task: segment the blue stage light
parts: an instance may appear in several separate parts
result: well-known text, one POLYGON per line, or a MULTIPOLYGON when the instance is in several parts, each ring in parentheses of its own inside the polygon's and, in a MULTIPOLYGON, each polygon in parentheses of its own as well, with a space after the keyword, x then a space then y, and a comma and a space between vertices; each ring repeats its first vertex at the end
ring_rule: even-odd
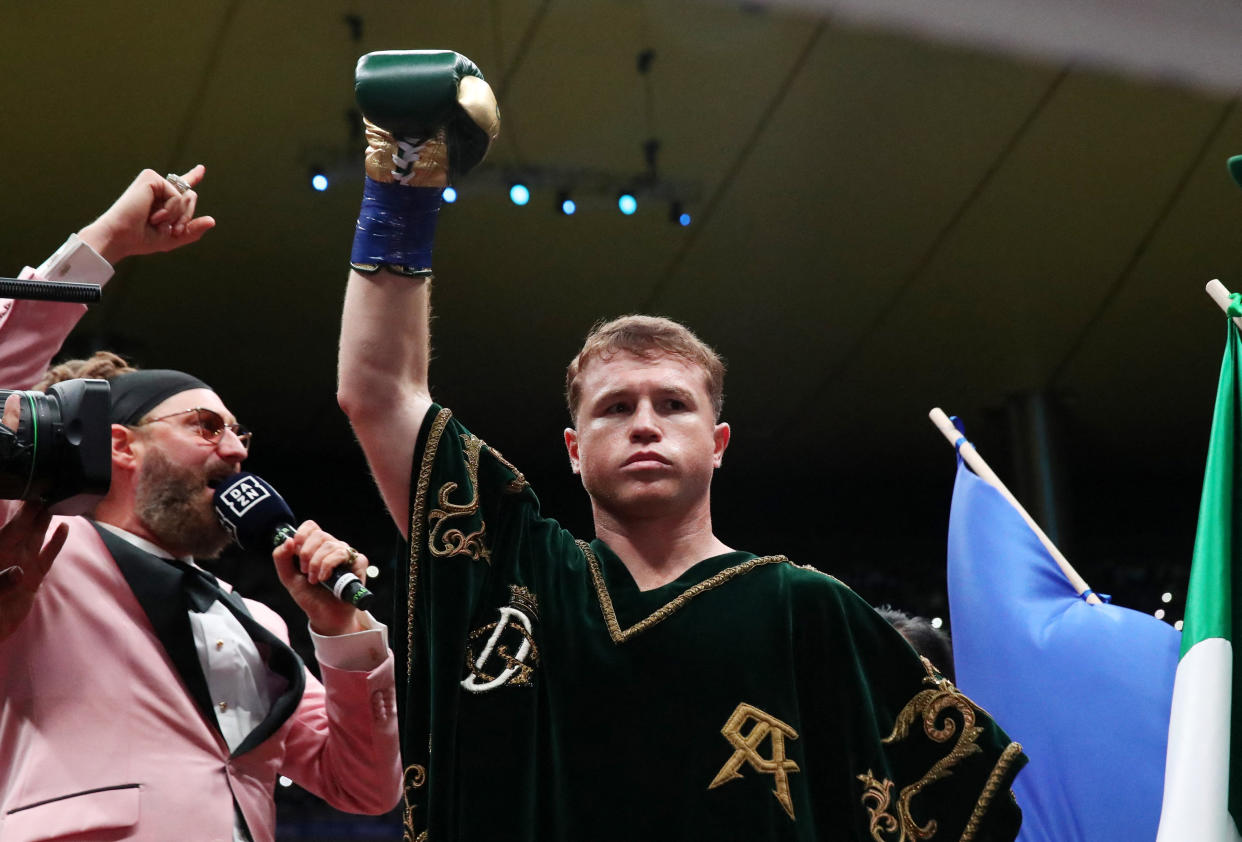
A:
POLYGON ((571 215, 575 213, 576 209, 576 203, 571 199, 564 199, 560 205, 561 212, 566 215, 571 215))
POLYGON ((530 191, 524 184, 516 183, 511 186, 509 193, 510 199, 515 205, 522 206, 526 205, 530 199, 530 191))
POLYGON ((627 192, 619 195, 617 205, 621 213, 625 215, 630 215, 634 214, 637 208, 637 198, 632 194, 627 192))
POLYGON ((451 203, 455 203, 458 197, 457 191, 451 185, 444 188, 442 195, 443 202, 451 204, 451 203))
POLYGON ((329 185, 329 181, 326 175, 321 172, 312 173, 311 182, 311 186, 315 191, 322 192, 327 190, 329 185))
POLYGON ((682 227, 686 227, 690 225, 692 220, 691 214, 682 212, 677 220, 682 227))

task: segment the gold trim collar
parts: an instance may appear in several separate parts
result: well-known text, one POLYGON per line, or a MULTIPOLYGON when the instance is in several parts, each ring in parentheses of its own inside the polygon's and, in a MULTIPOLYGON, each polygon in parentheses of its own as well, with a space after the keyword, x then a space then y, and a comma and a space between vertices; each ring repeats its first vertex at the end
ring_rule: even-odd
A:
POLYGON ((725 569, 705 580, 690 587, 640 621, 625 629, 621 628, 597 558, 587 541, 577 540, 578 544, 586 559, 603 615, 610 635, 614 642, 619 644, 665 620, 697 596, 761 566, 776 563, 789 563, 788 557, 779 555, 753 558, 725 569))

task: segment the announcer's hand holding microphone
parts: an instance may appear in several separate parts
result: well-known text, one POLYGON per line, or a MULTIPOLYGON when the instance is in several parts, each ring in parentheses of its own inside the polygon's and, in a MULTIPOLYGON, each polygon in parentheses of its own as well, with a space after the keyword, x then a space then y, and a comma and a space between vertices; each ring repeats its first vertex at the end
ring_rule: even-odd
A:
POLYGON ((279 578, 308 617, 312 631, 322 635, 346 634, 367 629, 360 621, 358 607, 334 597, 330 588, 322 587, 337 570, 345 566, 359 581, 364 580, 368 563, 366 557, 343 542, 332 538, 309 519, 301 524, 292 538, 281 543, 272 553, 279 578))
POLYGON ((365 556, 323 530, 313 521, 307 520, 295 529, 296 518, 283 497, 266 481, 249 472, 238 472, 215 486, 215 504, 216 515, 242 548, 259 552, 271 551, 279 579, 308 617, 312 631, 320 635, 331 636, 367 630, 358 613, 369 607, 373 595, 364 586, 368 563, 365 556))

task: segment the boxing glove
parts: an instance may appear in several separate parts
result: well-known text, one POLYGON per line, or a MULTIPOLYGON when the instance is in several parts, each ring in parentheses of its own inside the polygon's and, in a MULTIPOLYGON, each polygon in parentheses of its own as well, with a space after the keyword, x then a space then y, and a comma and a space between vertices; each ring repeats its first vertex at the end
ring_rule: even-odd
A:
POLYGON ((478 67, 467 58, 453 51, 422 50, 418 51, 384 51, 369 53, 359 60, 355 73, 355 97, 362 115, 375 127, 397 138, 411 139, 418 143, 440 136, 447 147, 450 180, 465 174, 483 159, 499 131, 499 112, 495 98, 478 67))
POLYGON ((494 95, 474 63, 453 51, 381 51, 361 57, 355 72, 355 96, 364 118, 368 146, 365 159, 366 185, 351 257, 351 267, 366 274, 384 268, 410 277, 431 274, 431 255, 442 190, 449 181, 469 171, 482 160, 499 131, 499 113, 494 95))

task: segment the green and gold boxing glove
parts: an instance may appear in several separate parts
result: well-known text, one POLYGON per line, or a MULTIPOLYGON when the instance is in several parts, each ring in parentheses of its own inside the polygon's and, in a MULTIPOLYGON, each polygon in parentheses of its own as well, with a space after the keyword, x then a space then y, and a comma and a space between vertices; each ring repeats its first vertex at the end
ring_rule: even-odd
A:
POLYGON ((351 267, 368 274, 383 269, 413 277, 430 275, 434 234, 444 186, 481 162, 499 132, 499 112, 494 95, 474 62, 452 51, 383 51, 367 54, 359 60, 355 74, 355 95, 365 122, 368 147, 365 160, 366 182, 351 258, 351 267))

